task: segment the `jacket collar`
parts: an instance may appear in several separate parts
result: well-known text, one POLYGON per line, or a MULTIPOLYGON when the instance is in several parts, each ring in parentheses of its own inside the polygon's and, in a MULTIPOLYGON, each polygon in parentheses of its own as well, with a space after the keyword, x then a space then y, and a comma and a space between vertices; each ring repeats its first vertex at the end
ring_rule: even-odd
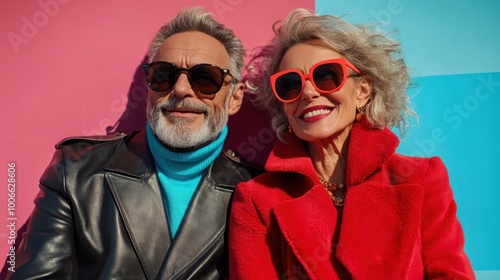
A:
POLYGON ((340 221, 337 210, 326 193, 317 176, 303 141, 296 138, 289 144, 277 143, 267 162, 266 168, 270 171, 288 171, 300 173, 310 179, 311 184, 307 186, 294 186, 308 188, 304 195, 277 203, 273 210, 282 235, 299 261, 308 273, 311 278, 326 279, 336 274, 332 266, 330 255, 332 248, 337 258, 349 272, 353 278, 392 278, 396 279, 403 278, 412 257, 416 255, 414 244, 419 225, 419 207, 423 199, 423 189, 410 185, 402 185, 395 188, 390 186, 388 182, 378 181, 370 179, 370 175, 381 169, 383 165, 394 152, 400 140, 388 129, 374 129, 366 119, 352 126, 348 149, 346 178, 348 187, 346 201, 340 221), (334 233, 334 228, 340 225, 339 232, 334 233))
POLYGON ((121 174, 139 179, 143 178, 156 172, 155 169, 154 160, 148 148, 146 137, 146 132, 143 130, 134 135, 134 133, 125 139, 125 143, 117 148, 118 151, 115 153, 115 157, 109 161, 105 168, 108 171, 115 173, 121 174))
POLYGON ((174 240, 171 240, 170 233, 166 216, 158 213, 165 213, 161 190, 159 185, 153 158, 147 146, 146 133, 142 130, 126 144, 119 147, 115 157, 108 164, 105 168, 108 172, 106 177, 135 250, 148 279, 176 279, 191 269, 202 256, 209 253, 209 249, 219 242, 224 242, 223 238, 226 227, 226 219, 222 218, 227 216, 228 206, 233 190, 238 182, 250 179, 244 168, 235 164, 224 155, 220 155, 207 169, 186 213, 174 240))

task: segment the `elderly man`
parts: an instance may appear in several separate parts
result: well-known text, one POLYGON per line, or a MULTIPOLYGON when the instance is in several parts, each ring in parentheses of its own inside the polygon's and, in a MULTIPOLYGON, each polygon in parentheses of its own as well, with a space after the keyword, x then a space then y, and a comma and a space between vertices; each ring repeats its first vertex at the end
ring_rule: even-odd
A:
POLYGON ((237 113, 242 103, 244 84, 240 82, 244 52, 242 44, 232 31, 213 19, 212 15, 199 8, 185 9, 159 30, 149 48, 150 63, 143 65, 149 89, 148 102, 148 121, 145 130, 131 135, 117 135, 93 138, 69 138, 59 143, 54 158, 40 180, 40 189, 27 231, 17 254, 16 272, 9 274, 10 279, 213 279, 227 277, 226 223, 229 203, 235 186, 238 182, 248 180, 261 171, 240 163, 222 150, 228 130, 227 126, 228 116, 237 113))

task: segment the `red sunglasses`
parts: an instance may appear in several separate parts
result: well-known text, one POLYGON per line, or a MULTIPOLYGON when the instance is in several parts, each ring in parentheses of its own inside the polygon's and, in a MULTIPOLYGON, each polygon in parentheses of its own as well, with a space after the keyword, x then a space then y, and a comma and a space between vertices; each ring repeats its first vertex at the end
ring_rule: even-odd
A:
POLYGON ((270 79, 273 92, 277 99, 284 103, 290 103, 300 98, 306 79, 310 80, 313 86, 318 93, 325 94, 335 92, 341 89, 347 78, 357 76, 358 76, 362 73, 356 67, 344 58, 337 58, 316 63, 312 66, 307 74, 302 73, 299 69, 289 69, 271 75, 270 79), (347 67, 348 67, 355 71, 358 74, 350 75, 348 74, 347 67))

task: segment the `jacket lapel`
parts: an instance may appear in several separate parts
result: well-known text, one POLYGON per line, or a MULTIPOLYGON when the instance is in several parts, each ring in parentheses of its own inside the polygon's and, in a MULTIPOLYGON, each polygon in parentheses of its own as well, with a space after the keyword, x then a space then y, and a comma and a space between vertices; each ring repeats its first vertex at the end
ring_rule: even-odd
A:
MULTIPOLYGON (((219 242, 225 242, 223 239, 226 226, 226 219, 228 211, 228 207, 236 182, 230 182, 238 177, 232 175, 234 170, 230 170, 230 166, 225 166, 221 162, 227 159, 219 156, 214 163, 208 169, 191 201, 188 209, 176 235, 166 256, 157 279, 178 279, 189 270, 212 249, 219 242)), ((211 258, 217 260, 219 258, 211 258)))
POLYGON ((161 193, 153 162, 148 150, 145 133, 141 133, 132 139, 129 144, 119 147, 115 157, 106 167, 106 178, 135 251, 148 279, 154 279, 158 273, 163 259, 170 244, 170 236, 161 193), (150 228, 154 226, 154 231, 150 228))

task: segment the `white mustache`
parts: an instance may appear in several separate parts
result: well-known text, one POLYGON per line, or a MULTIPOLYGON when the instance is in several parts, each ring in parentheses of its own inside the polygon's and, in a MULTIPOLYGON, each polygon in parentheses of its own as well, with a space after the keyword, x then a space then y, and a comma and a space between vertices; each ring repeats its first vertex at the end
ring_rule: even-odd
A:
POLYGON ((193 102, 187 99, 181 99, 177 97, 173 97, 171 98, 166 100, 162 102, 157 105, 157 108, 161 110, 171 110, 177 108, 175 107, 180 107, 197 111, 201 111, 205 114, 209 113, 210 112, 210 108, 204 104, 200 104, 196 102, 193 102))

